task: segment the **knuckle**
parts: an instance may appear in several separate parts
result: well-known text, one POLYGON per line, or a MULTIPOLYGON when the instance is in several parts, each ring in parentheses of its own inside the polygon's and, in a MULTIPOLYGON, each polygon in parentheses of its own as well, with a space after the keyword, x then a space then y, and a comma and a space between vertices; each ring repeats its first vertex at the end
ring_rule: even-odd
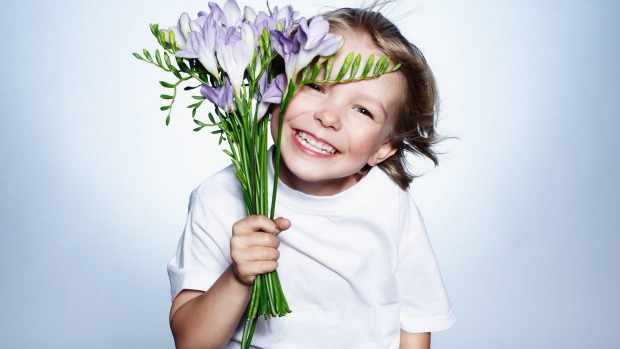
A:
POLYGON ((260 267, 261 271, 261 274, 267 273, 276 270, 277 266, 277 262, 275 261, 264 261, 266 262, 262 262, 260 267))
POLYGON ((273 246, 275 237, 272 235, 263 233, 261 237, 261 241, 263 245, 268 246, 273 246))
POLYGON ((270 219, 263 215, 257 215, 257 223, 258 223, 263 227, 264 227, 268 226, 271 221, 270 219))

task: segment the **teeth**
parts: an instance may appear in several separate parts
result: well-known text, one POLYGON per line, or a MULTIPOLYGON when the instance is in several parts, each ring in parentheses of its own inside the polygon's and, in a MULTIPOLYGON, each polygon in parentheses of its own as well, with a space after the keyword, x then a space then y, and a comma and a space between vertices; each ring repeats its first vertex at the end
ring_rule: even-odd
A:
POLYGON ((299 140, 301 144, 312 150, 320 153, 329 154, 335 154, 336 150, 331 146, 321 142, 317 140, 305 132, 299 131, 296 135, 297 139, 299 140))

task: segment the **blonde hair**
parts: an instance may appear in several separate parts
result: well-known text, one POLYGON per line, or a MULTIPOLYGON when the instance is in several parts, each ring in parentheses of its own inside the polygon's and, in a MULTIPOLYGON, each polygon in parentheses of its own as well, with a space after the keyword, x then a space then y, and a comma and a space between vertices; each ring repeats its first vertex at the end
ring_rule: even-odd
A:
POLYGON ((438 158, 432 146, 442 140, 436 133, 436 116, 439 102, 435 80, 432 72, 420 50, 406 39, 395 25, 377 10, 372 10, 378 6, 376 2, 366 8, 341 8, 321 14, 330 24, 332 30, 344 33, 348 31, 360 31, 368 34, 376 45, 394 64, 400 63, 399 73, 403 76, 404 88, 401 105, 398 109, 389 138, 393 146, 397 149, 395 154, 377 165, 389 175, 391 179, 403 189, 407 189, 412 181, 416 176, 409 171, 406 154, 410 153, 427 157, 437 166, 438 158))

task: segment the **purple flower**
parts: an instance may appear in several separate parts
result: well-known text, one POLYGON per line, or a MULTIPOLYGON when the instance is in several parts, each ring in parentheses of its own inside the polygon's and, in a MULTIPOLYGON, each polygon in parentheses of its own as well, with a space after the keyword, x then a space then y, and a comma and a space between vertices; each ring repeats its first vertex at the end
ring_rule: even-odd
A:
MULTIPOLYGON (((271 84, 264 88, 264 84, 266 84, 267 80, 265 77, 264 81, 261 76, 261 81, 259 81, 259 88, 262 93, 262 97, 260 102, 258 106, 257 115, 257 120, 262 119, 267 112, 269 107, 272 103, 275 104, 280 104, 281 102, 283 92, 286 87, 286 77, 282 74, 280 74, 274 78, 271 84)), ((268 76, 266 72, 263 76, 264 77, 268 76)))
POLYGON ((182 58, 197 58, 207 71, 216 77, 219 77, 218 65, 216 59, 216 48, 225 42, 225 34, 222 28, 213 22, 211 21, 206 21, 201 31, 192 31, 188 40, 186 46, 183 50, 177 51, 175 55, 182 58))
MULTIPOLYGON (((316 16, 308 24, 304 17, 299 22, 299 28, 295 36, 298 40, 301 46, 295 65, 293 76, 299 71, 306 67, 316 56, 330 56, 336 53, 343 43, 343 38, 342 36, 329 33, 329 22, 323 19, 322 16, 316 16)), ((287 67, 287 71, 291 68, 287 67)))
POLYGON ((265 28, 269 31, 277 30, 276 29, 276 20, 263 11, 260 11, 256 17, 254 21, 254 23, 257 28, 259 33, 262 33, 263 29, 265 29, 265 28))
POLYGON ((206 84, 202 84, 200 91, 203 96, 212 103, 218 107, 224 110, 228 113, 231 113, 234 109, 233 94, 233 90, 229 80, 225 78, 225 85, 217 88, 214 88, 206 84))
POLYGON ((279 74, 273 79, 272 83, 267 86, 262 95, 262 102, 264 102, 280 104, 282 97, 283 92, 286 86, 286 79, 283 74, 279 74))
POLYGON ((210 2, 208 4, 214 19, 226 28, 234 27, 238 27, 241 21, 241 11, 238 5, 235 0, 227 0, 224 5, 223 11, 216 3, 210 2))
POLYGON ((270 31, 273 48, 284 58, 286 75, 288 79, 294 79, 298 72, 306 67, 317 56, 331 56, 340 48, 343 42, 342 36, 329 33, 329 22, 325 20, 320 16, 312 18, 310 23, 303 17, 299 22, 299 28, 294 38, 290 39, 283 33, 279 31, 270 31))
POLYGON ((193 31, 202 32, 203 26, 207 20, 207 18, 204 12, 199 12, 197 20, 191 20, 188 14, 185 11, 180 17, 177 23, 177 26, 169 28, 169 32, 170 31, 174 32, 175 36, 175 40, 178 46, 182 49, 184 49, 193 31))
POLYGON ((271 12, 272 13, 271 17, 278 23, 282 24, 282 31, 287 34, 290 34, 294 21, 299 14, 299 12, 293 10, 292 5, 288 5, 280 9, 276 6, 271 12))
POLYGON ((300 43, 296 37, 292 39, 288 38, 285 34, 279 31, 275 30, 270 32, 272 46, 276 52, 282 56, 285 62, 285 68, 287 77, 290 79, 294 77, 294 72, 298 54, 300 50, 300 43))
POLYGON ((256 14, 255 10, 248 6, 245 6, 244 9, 243 21, 253 23, 256 18, 257 14, 256 14))
POLYGON ((217 58, 223 70, 227 73, 236 95, 239 96, 243 81, 244 73, 253 58, 253 52, 251 48, 247 46, 243 40, 237 40, 235 43, 220 45, 217 49, 217 58))

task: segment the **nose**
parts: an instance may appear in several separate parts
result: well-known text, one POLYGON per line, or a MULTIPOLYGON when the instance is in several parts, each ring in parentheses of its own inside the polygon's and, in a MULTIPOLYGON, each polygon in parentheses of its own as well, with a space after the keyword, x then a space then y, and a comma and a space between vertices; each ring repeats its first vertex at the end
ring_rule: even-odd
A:
POLYGON ((341 118, 340 111, 334 106, 326 103, 319 108, 315 114, 315 120, 319 121, 323 127, 331 128, 337 131, 341 128, 341 118))

